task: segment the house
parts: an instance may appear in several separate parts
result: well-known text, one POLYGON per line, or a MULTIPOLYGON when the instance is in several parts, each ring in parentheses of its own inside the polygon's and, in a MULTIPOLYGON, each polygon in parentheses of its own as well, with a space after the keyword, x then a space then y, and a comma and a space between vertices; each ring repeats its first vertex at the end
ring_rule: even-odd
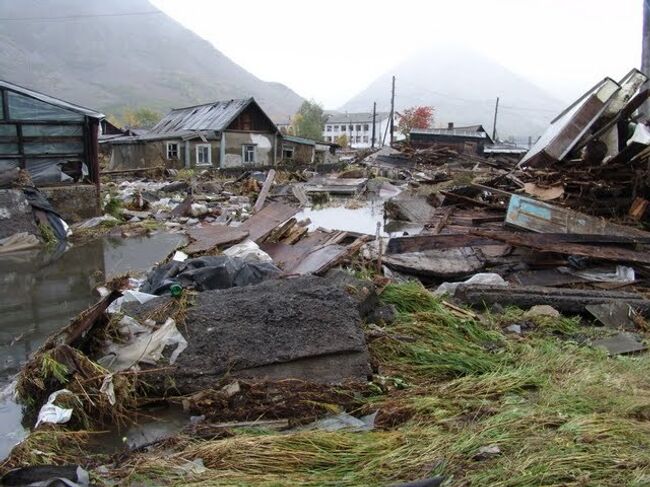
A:
POLYGON ((283 135, 281 141, 280 150, 278 160, 284 162, 292 162, 308 164, 328 164, 338 162, 336 151, 340 146, 334 143, 328 143, 295 136, 283 135))
POLYGON ((452 149, 459 153, 473 153, 482 155, 486 145, 495 143, 485 130, 482 125, 476 125, 460 127, 455 127, 453 123, 449 123, 447 128, 411 129, 409 136, 410 142, 412 146, 417 148, 444 147, 452 149))
POLYGON ((15 168, 27 169, 33 182, 47 195, 55 209, 68 221, 75 221, 96 215, 99 207, 99 187, 98 138, 104 114, 4 81, 0 81, 0 171, 15 168))
POLYGON ((157 124, 145 134, 136 136, 120 137, 110 142, 113 149, 110 163, 111 169, 124 169, 163 166, 174 168, 218 168, 271 166, 276 163, 279 140, 281 136, 276 126, 253 98, 223 101, 172 110, 157 124))
MULTIPOLYGON (((348 141, 349 147, 356 149, 369 148, 373 146, 372 142, 373 130, 373 116, 371 112, 369 113, 332 113, 328 114, 324 125, 323 138, 324 142, 331 142, 335 143, 340 136, 345 135, 348 141)), ((374 147, 380 147, 389 144, 390 136, 389 131, 390 113, 386 112, 377 112, 375 118, 375 140, 374 147)), ((405 137, 397 131, 397 116, 395 116, 394 121, 395 128, 394 133, 395 140, 401 140, 405 137)))

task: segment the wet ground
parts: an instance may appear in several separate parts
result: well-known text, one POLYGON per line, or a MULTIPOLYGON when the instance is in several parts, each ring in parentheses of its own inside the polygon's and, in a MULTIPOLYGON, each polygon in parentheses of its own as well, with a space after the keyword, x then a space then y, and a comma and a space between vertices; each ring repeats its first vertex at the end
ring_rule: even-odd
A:
MULTIPOLYGON (((43 342, 48 336, 62 327, 73 317, 98 299, 93 289, 114 277, 128 272, 134 274, 145 271, 164 258, 186 240, 183 235, 159 233, 150 237, 135 237, 127 239, 108 237, 67 249, 29 252, 0 256, 0 387, 5 387, 18 371, 21 365, 43 342)), ((24 436, 25 431, 21 425, 22 416, 19 406, 6 397, 0 397, 0 459, 7 455, 12 446, 24 436)))

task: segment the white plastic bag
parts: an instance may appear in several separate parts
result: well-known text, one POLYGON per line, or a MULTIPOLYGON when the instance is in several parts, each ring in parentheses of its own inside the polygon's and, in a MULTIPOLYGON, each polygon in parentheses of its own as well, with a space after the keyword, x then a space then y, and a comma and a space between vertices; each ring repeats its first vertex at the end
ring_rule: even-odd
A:
POLYGON ((452 297, 454 295, 458 286, 462 284, 475 284, 499 286, 508 286, 507 282, 499 275, 494 273, 478 273, 463 282, 446 282, 440 285, 432 294, 439 295, 448 294, 452 297))
POLYGON ((62 389, 54 392, 48 397, 48 401, 41 408, 39 412, 35 428, 44 423, 52 423, 59 424, 68 422, 71 418, 74 409, 62 408, 53 404, 59 395, 64 394, 69 394, 75 396, 72 392, 66 389, 62 389))
POLYGON ((248 262, 272 263, 273 259, 268 254, 261 250, 257 244, 249 239, 245 241, 233 246, 224 251, 223 255, 234 258, 240 258, 248 262))

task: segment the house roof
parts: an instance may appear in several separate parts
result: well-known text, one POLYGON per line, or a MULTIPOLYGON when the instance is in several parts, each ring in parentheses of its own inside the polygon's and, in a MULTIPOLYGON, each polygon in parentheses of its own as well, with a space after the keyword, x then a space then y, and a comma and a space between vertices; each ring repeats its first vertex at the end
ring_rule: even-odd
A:
MULTIPOLYGON (((358 113, 328 113, 326 122, 327 124, 346 123, 372 123, 372 112, 360 112, 358 113)), ((376 112, 376 121, 381 121, 389 117, 390 113, 388 112, 376 112)))
MULTIPOLYGON (((180 138, 187 140, 200 136, 211 137, 214 132, 223 132, 249 105, 254 104, 264 113, 253 97, 245 99, 235 99, 224 101, 219 101, 206 104, 174 109, 168 113, 150 130, 146 133, 135 137, 125 137, 113 142, 118 143, 128 143, 140 141, 150 141, 174 138, 180 138)), ((267 115, 269 122, 278 133, 277 128, 267 115)))
POLYGON ((470 126, 447 128, 431 128, 425 129, 415 128, 410 130, 410 134, 423 135, 439 135, 451 137, 459 137, 468 138, 487 139, 489 143, 493 143, 491 138, 480 124, 470 126))
POLYGON ((105 114, 57 98, 20 86, 4 80, 0 80, 0 88, 4 88, 55 106, 68 110, 73 111, 92 118, 101 119, 105 118, 105 114))
POLYGON ((236 99, 225 101, 218 101, 212 103, 182 108, 173 109, 164 117, 149 131, 149 135, 163 134, 168 135, 177 133, 181 134, 191 131, 222 131, 250 104, 255 101, 253 97, 245 99, 236 99))
POLYGON ((282 139, 287 141, 299 144, 315 146, 317 142, 313 140, 301 137, 294 136, 288 135, 284 135, 283 134, 282 139))

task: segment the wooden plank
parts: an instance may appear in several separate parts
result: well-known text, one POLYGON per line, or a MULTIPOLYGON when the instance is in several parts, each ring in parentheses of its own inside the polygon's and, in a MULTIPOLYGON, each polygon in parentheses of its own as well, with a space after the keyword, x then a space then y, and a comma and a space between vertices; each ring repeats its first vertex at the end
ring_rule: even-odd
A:
POLYGON ((478 236, 470 234, 442 234, 436 235, 421 234, 413 236, 391 238, 388 243, 386 250, 388 254, 401 254, 411 252, 419 252, 429 250, 492 245, 500 245, 500 241, 495 239, 478 236))
POLYGON ((650 264, 650 253, 631 250, 618 247, 606 247, 602 245, 593 245, 573 243, 550 243, 546 242, 542 243, 538 243, 531 239, 529 234, 509 234, 486 232, 477 230, 472 232, 477 235, 491 238, 505 242, 511 245, 526 247, 534 249, 542 252, 551 252, 566 255, 576 255, 617 262, 627 262, 645 264, 650 264))
POLYGON ((243 230, 239 227, 232 227, 224 225, 209 225, 211 226, 189 228, 188 234, 194 241, 187 246, 183 251, 189 255, 197 254, 197 253, 209 251, 221 245, 239 242, 248 236, 248 231, 243 230))
POLYGON ((606 220, 594 217, 568 209, 555 206, 530 198, 514 194, 511 198, 506 217, 506 224, 539 233, 563 233, 601 235, 608 235, 650 237, 650 233, 630 227, 614 224, 606 220))
POLYGON ((272 186, 276 173, 274 169, 270 169, 254 206, 253 205, 252 213, 256 213, 260 211, 263 207, 267 196, 272 186))
POLYGON ((250 239, 259 243, 262 240, 274 229, 279 225, 291 218, 298 213, 299 209, 282 203, 274 202, 265 207, 257 213, 253 215, 241 225, 237 228, 248 231, 250 239))

